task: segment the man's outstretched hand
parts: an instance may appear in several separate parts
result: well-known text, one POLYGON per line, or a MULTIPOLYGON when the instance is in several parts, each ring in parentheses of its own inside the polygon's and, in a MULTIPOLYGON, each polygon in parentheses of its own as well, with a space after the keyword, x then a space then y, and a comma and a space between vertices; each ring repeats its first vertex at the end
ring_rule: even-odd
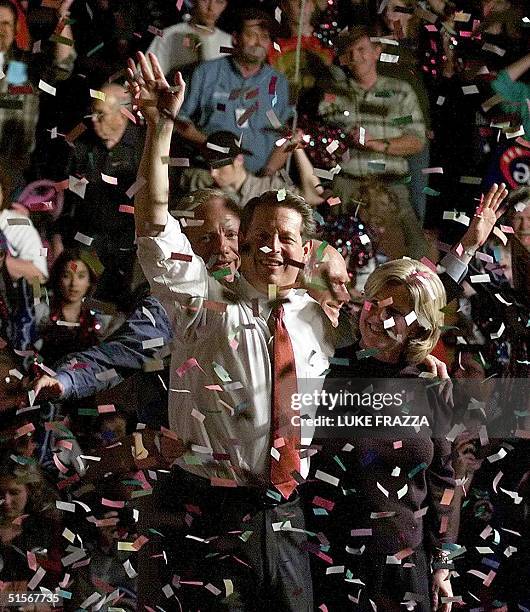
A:
POLYGON ((65 390, 63 385, 59 380, 48 375, 44 375, 32 383, 32 388, 35 393, 35 398, 38 398, 42 400, 47 399, 53 400, 61 398, 65 390))
POLYGON ((490 235, 496 223, 505 210, 500 206, 508 194, 505 183, 498 185, 494 183, 477 208, 476 212, 466 232, 461 241, 462 246, 466 249, 478 249, 484 244, 490 235))
POLYGON ((135 63, 131 57, 128 61, 127 78, 131 95, 133 99, 133 106, 137 105, 140 109, 148 124, 152 127, 156 127, 162 119, 173 123, 176 119, 184 101, 185 89, 185 84, 180 71, 176 77, 176 85, 171 88, 165 77, 156 56, 152 53, 148 53, 146 57, 143 53, 138 52, 137 57, 139 65, 139 72, 137 71, 135 63))

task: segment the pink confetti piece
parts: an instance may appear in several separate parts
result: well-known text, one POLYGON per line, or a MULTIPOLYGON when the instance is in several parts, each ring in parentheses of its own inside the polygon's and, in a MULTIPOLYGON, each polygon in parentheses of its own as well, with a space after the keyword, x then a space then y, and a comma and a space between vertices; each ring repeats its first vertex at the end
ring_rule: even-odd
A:
POLYGON ((513 234, 514 232, 514 231, 513 227, 505 225, 500 225, 500 229, 505 233, 509 234, 513 234))
POLYGON ((366 312, 369 312, 371 310, 372 306, 372 302, 368 301, 364 301, 363 308, 366 312))
POLYGON ((235 351, 237 350, 239 345, 239 341, 236 339, 234 338, 229 342, 229 346, 235 351))
POLYGON ((456 253, 459 257, 463 255, 464 249, 461 243, 459 243, 455 250, 456 253))
POLYGON ((425 265, 432 271, 435 273, 436 273, 436 268, 435 264, 426 257, 422 257, 420 261, 425 265))
POLYGON ((315 496, 312 502, 314 504, 313 505, 324 508, 329 511, 332 511, 334 507, 335 503, 334 502, 318 496, 315 496))
POLYGON ((398 441, 394 441, 393 444, 393 448, 396 449, 401 449, 403 445, 402 441, 400 440, 398 441))
POLYGON ((206 374, 202 368, 199 365, 196 359, 197 358, 190 358, 181 366, 176 370, 177 375, 182 378, 185 373, 192 368, 196 367, 200 369, 204 374, 206 374))
POLYGON ((441 499, 440 501, 440 505, 450 505, 453 499, 454 495, 454 489, 445 489, 441 499))
POLYGON ((56 446, 62 448, 64 448, 68 450, 72 450, 73 446, 73 444, 71 441, 63 439, 56 441, 56 446))
POLYGON ((105 498, 101 498, 101 504, 104 506, 114 508, 124 508, 125 506, 125 501, 113 500, 112 500, 105 498))
POLYGON ((422 174, 426 175, 431 174, 443 174, 443 168, 441 167, 433 167, 431 168, 426 168, 422 169, 422 174))
POLYGON ((132 206, 123 204, 121 205, 120 205, 118 210, 123 213, 134 214, 134 206, 132 206))
POLYGON ((35 431, 35 427, 33 423, 29 423, 25 425, 18 428, 15 433, 14 438, 15 439, 16 439, 34 431, 35 431))
POLYGON ((68 469, 59 459, 56 453, 53 454, 53 459, 54 463, 59 471, 64 474, 68 473, 68 469))
POLYGON ((399 560, 406 558, 414 553, 414 551, 412 548, 408 548, 400 551, 394 555, 395 558, 399 560))
POLYGON ((211 479, 210 477, 210 482, 211 486, 226 487, 236 487, 238 486, 235 480, 227 479, 222 478, 212 477, 211 479))
POLYGON ((132 122, 135 124, 137 123, 136 117, 135 117, 133 113, 126 108, 122 107, 120 108, 120 112, 132 122))
POLYGON ((333 206, 341 204, 341 199, 338 197, 330 197, 327 201, 327 203, 330 205, 328 206, 333 206))
POLYGON ((150 539, 145 536, 141 535, 132 543, 132 547, 136 550, 140 550, 140 549, 143 545, 149 541, 149 540, 150 539))
POLYGON ((212 391, 217 391, 222 392, 223 390, 223 389, 220 385, 216 384, 212 384, 214 385, 205 385, 205 388, 212 391))
POLYGON ((103 414, 116 412, 116 408, 115 408, 114 404, 109 404, 107 405, 98 405, 97 409, 99 414, 103 414))

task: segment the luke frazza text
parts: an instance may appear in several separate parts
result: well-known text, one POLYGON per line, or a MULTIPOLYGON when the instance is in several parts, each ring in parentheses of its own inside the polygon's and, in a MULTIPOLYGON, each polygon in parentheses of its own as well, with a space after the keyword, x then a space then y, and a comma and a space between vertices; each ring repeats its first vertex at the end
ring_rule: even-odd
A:
POLYGON ((394 415, 394 416, 378 414, 379 415, 339 415, 330 416, 324 415, 317 416, 312 418, 305 415, 296 415, 291 417, 292 424, 296 427, 360 427, 364 428, 377 427, 407 427, 420 428, 425 426, 429 428, 429 422, 427 416, 413 415, 394 415))
POLYGON ((322 407, 327 407, 330 411, 335 409, 335 407, 345 408, 360 407, 368 407, 374 410, 380 410, 391 406, 396 407, 403 406, 405 392, 388 393, 372 392, 350 392, 342 390, 336 393, 331 393, 325 390, 316 390, 311 393, 296 393, 291 395, 291 408, 294 410, 299 410, 303 407, 317 406, 322 407))

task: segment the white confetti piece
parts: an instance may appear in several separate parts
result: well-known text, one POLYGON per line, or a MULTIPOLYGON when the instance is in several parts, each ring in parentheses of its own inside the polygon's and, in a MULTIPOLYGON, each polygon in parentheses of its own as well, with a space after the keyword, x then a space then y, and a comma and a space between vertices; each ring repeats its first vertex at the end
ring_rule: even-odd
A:
POLYGON ((467 86, 462 86, 462 91, 464 95, 469 95, 476 94, 480 93, 476 85, 469 85, 467 86))
POLYGON ((197 420, 201 423, 205 420, 205 415, 201 413, 201 412, 194 408, 191 412, 191 416, 197 420))
POLYGON ((86 235, 78 231, 73 239, 87 246, 91 245, 93 241, 93 238, 86 235))
POLYGON ((399 60, 399 55, 389 54, 385 53, 381 53, 380 57, 380 61, 384 63, 397 63, 399 60))
POLYGON ((384 329, 388 329, 395 326, 395 322, 393 317, 391 317, 383 321, 384 327, 384 329))
POLYGON ((142 342, 142 347, 144 350, 147 349, 155 348, 164 346, 164 339, 161 337, 157 338, 155 338, 143 341, 142 342))
POLYGON ((56 94, 56 88, 50 85, 41 79, 42 80, 39 80, 38 88, 47 93, 53 96, 57 95, 56 94))
POLYGON ((388 498, 389 496, 389 492, 378 482, 376 482, 376 485, 378 489, 382 492, 384 496, 388 498))
POLYGON ((97 373, 96 376, 97 379, 103 382, 106 382, 115 378, 119 375, 117 373, 114 369, 110 369, 102 372, 97 373))
POLYGON ((316 478, 323 481, 328 483, 334 486, 338 486, 339 482, 339 479, 328 474, 320 470, 317 470, 315 474, 315 478, 316 478))
POLYGON ((56 500, 56 507, 60 510, 62 510, 68 512, 75 512, 76 507, 74 503, 66 502, 58 500, 56 500))
POLYGON ((405 321, 408 327, 409 326, 418 319, 417 318, 415 311, 412 311, 405 316, 405 321))
POLYGON ((137 179, 128 189, 126 192, 127 198, 131 198, 145 185, 146 181, 147 180, 143 177, 141 176, 137 178, 137 179))
POLYGON ((115 177, 101 173, 101 177, 104 182, 108 184, 115 185, 119 184, 118 183, 118 179, 115 177))
POLYGON ((470 276, 470 279, 471 283, 487 283, 491 280, 489 275, 487 274, 477 274, 479 275, 474 275, 470 276))
POLYGON ((408 491, 408 484, 405 484, 401 489, 397 491, 397 495, 398 499, 400 499, 405 496, 408 491))
POLYGON ((497 332, 491 333, 490 336, 491 339, 497 339, 501 337, 505 330, 505 325, 502 321, 501 324, 497 332))

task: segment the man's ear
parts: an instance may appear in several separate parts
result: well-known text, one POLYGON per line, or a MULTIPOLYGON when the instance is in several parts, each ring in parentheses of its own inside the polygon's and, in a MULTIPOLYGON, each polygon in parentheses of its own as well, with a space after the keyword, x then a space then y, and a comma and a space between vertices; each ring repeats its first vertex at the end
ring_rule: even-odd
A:
POLYGON ((239 167, 243 166, 244 164, 244 157, 242 154, 238 154, 234 159, 234 161, 233 165, 239 167))
POLYGON ((310 239, 305 242, 303 246, 304 260, 307 261, 312 252, 313 248, 313 241, 310 239))
POLYGON ((381 52, 382 54, 383 46, 379 43, 374 43, 376 56, 377 56, 378 61, 380 60, 381 52))
POLYGON ((235 47, 238 45, 239 39, 238 33, 234 32, 232 34, 232 46, 235 47))

